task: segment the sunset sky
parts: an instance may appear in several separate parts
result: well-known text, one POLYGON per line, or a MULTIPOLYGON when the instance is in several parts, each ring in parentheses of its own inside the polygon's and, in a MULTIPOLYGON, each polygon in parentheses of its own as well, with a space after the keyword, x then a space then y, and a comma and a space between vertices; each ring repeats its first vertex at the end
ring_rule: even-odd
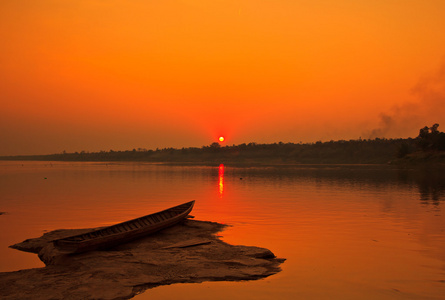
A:
POLYGON ((169 147, 200 147, 217 141, 219 136, 225 136, 224 145, 245 143, 302 142, 382 137, 416 137, 420 127, 440 123, 439 130, 445 131, 445 0, 435 0, 152 0, 5 0, 0 3, 0 155, 37 154, 82 151, 149 149, 169 147))

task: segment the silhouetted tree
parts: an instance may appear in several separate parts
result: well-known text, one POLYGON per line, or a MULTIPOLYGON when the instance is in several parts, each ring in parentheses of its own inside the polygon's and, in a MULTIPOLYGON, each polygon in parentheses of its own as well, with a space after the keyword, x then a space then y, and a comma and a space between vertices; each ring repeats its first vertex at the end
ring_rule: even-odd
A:
POLYGON ((430 128, 426 126, 420 129, 419 134, 417 138, 417 144, 420 149, 424 151, 431 150, 445 151, 445 133, 438 131, 439 124, 436 123, 430 128))
POLYGON ((397 156, 398 158, 402 158, 409 154, 410 154, 414 151, 413 150, 411 146, 411 145, 406 142, 404 142, 400 144, 397 151, 397 156))

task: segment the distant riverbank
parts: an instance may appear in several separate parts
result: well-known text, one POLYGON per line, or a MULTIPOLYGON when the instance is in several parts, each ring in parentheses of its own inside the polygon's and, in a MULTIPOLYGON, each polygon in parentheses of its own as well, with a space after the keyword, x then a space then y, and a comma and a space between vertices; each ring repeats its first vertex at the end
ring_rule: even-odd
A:
POLYGON ((139 149, 120 151, 115 150, 92 152, 85 151, 70 153, 64 152, 56 154, 38 155, 3 156, 0 160, 9 160, 60 161, 110 162, 123 161, 145 162, 158 163, 203 164, 260 165, 325 164, 392 164, 406 166, 416 166, 427 165, 443 167, 445 163, 445 153, 444 149, 445 134, 437 131, 437 126, 431 128, 425 127, 417 138, 397 139, 371 139, 345 140, 302 144, 288 143, 259 144, 255 143, 225 146, 215 142, 208 146, 176 149, 177 148, 166 148, 153 150, 139 149))
POLYGON ((71 153, 63 153, 44 155, 6 156, 0 157, 1 160, 28 160, 51 161, 130 161, 176 163, 200 163, 265 164, 387 164, 400 156, 398 152, 406 145, 410 148, 414 147, 414 139, 383 139, 359 140, 319 142, 304 144, 285 143, 261 144, 254 143, 226 146, 221 146, 218 142, 199 148, 184 148, 180 149, 170 148, 151 150, 144 149, 120 151, 111 150, 107 151, 91 152, 84 151, 71 153))

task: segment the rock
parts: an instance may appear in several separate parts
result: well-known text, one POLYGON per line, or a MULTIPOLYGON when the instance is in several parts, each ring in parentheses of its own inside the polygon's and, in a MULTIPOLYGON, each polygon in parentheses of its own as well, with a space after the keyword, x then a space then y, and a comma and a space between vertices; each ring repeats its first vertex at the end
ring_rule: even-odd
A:
POLYGON ((279 266, 284 260, 276 258, 270 250, 256 247, 230 245, 218 239, 215 234, 226 226, 217 223, 191 220, 187 220, 180 224, 144 238, 114 248, 107 251, 94 251, 77 254, 63 254, 52 245, 52 240, 93 230, 94 229, 71 230, 58 230, 46 233, 40 238, 30 239, 10 247, 21 250, 36 253, 44 263, 47 267, 4 273, 0 273, 0 299, 128 299, 141 292, 156 286, 188 282, 253 280, 273 275, 281 270, 279 266))
POLYGON ((183 248, 197 246, 211 243, 213 241, 209 239, 201 239, 197 238, 199 239, 192 239, 173 244, 162 248, 162 249, 177 248, 183 248))

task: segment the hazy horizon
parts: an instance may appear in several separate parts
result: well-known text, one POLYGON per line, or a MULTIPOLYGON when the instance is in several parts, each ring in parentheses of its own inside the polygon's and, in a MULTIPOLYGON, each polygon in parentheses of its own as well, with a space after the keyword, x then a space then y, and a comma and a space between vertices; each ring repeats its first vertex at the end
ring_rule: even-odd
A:
POLYGON ((445 126, 445 34, 444 1, 405 1, 402 6, 398 1, 373 2, 361 0, 320 1, 237 1, 169 0, 160 2, 131 0, 95 1, 16 0, 0 2, 0 34, 2 41, 0 52, 0 155, 32 155, 87 151, 198 147, 216 142, 219 136, 225 136, 225 145, 248 143, 300 142, 307 143, 319 141, 379 138, 417 137, 419 128, 439 123, 441 132, 445 126))
MULTIPOLYGON (((93 150, 85 149, 72 151, 68 151, 64 150, 60 152, 38 154, 32 153, 13 155, 0 155, 0 157, 28 156, 51 155, 63 154, 88 153, 93 153, 108 152, 112 151, 116 152, 137 151, 155 151, 169 149, 181 150, 182 149, 201 149, 205 147, 211 147, 216 143, 220 145, 220 147, 236 147, 244 145, 252 144, 259 145, 264 145, 281 144, 279 143, 288 144, 315 145, 315 143, 320 142, 336 142, 345 141, 374 140, 379 138, 362 139, 362 137, 355 139, 344 140, 346 139, 324 141, 302 142, 288 142, 278 141, 262 143, 252 142, 245 142, 238 144, 228 144, 224 142, 215 141, 211 141, 211 143, 206 145, 182 147, 169 147, 171 146, 163 147, 148 148, 142 147, 132 147, 124 149, 105 149, 93 150)), ((399 139, 397 138, 388 138, 391 139, 399 139)), ((408 137, 413 139, 416 137, 408 137)))

